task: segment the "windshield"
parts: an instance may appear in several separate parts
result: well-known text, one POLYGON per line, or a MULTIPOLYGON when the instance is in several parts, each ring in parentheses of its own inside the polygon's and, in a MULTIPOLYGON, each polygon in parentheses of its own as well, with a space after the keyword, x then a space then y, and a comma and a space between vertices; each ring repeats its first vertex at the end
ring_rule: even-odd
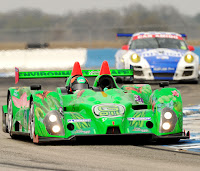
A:
POLYGON ((130 45, 130 49, 150 49, 161 48, 178 49, 186 50, 188 49, 186 44, 183 40, 168 38, 146 38, 144 39, 137 39, 132 41, 130 45))
POLYGON ((74 91, 77 90, 88 89, 89 87, 90 86, 86 83, 82 84, 84 83, 76 83, 78 84, 74 84, 72 87, 73 92, 74 91))

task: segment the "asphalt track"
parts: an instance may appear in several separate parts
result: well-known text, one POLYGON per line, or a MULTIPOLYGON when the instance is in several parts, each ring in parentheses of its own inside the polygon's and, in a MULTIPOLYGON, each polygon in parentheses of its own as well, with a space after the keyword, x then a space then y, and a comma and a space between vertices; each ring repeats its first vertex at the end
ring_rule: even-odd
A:
MULTIPOLYGON (((134 139, 111 139, 95 140, 83 139, 76 142, 52 143, 41 145, 34 145, 28 138, 22 140, 20 139, 15 140, 10 138, 8 134, 2 132, 2 126, 0 122, 0 170, 12 171, 17 170, 90 170, 157 170, 200 170, 200 153, 184 150, 179 150, 167 146, 163 146, 159 144, 147 143, 136 143, 134 139)), ((170 86, 178 88, 181 92, 184 106, 199 104, 200 100, 200 85, 186 84, 174 84, 170 86)), ((41 83, 44 89, 55 90, 55 86, 64 86, 64 79, 43 79, 39 80, 20 80, 19 86, 41 83)), ((6 104, 6 96, 8 87, 14 86, 14 78, 0 78, 0 105, 6 104)), ((153 89, 158 88, 158 85, 152 85, 153 89)))

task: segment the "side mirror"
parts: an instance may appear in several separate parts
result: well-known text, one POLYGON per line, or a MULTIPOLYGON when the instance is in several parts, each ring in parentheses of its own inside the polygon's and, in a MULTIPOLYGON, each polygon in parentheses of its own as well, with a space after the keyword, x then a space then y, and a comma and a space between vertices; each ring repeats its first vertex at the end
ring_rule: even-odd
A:
POLYGON ((159 86, 163 88, 167 86, 169 86, 169 81, 163 81, 159 83, 159 86))
POLYGON ((122 48, 122 50, 129 50, 129 45, 123 45, 122 48))
POLYGON ((188 49, 191 51, 194 51, 195 50, 194 46, 188 45, 188 49))

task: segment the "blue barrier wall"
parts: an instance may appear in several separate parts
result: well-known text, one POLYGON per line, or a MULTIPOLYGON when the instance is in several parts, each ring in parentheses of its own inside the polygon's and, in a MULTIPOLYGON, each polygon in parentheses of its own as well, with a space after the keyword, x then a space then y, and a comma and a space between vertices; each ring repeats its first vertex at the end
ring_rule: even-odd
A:
MULTIPOLYGON (((196 47, 195 48, 194 54, 195 52, 200 58, 200 46, 196 47)), ((199 62, 200 64, 200 59, 199 62)))
MULTIPOLYGON (((87 49, 87 58, 86 62, 85 67, 90 68, 100 67, 103 61, 106 60, 107 60, 110 67, 115 67, 115 53, 116 53, 118 49, 116 48, 107 48, 103 49, 87 49)), ((200 46, 196 47, 195 48, 194 54, 195 52, 200 58, 200 46)))
POLYGON ((103 49, 88 49, 87 52, 87 58, 86 62, 85 67, 91 68, 96 67, 100 67, 103 61, 106 60, 108 61, 109 67, 115 67, 115 57, 114 57, 116 52, 117 52, 118 49, 116 48, 117 49, 110 48, 107 48, 103 49))

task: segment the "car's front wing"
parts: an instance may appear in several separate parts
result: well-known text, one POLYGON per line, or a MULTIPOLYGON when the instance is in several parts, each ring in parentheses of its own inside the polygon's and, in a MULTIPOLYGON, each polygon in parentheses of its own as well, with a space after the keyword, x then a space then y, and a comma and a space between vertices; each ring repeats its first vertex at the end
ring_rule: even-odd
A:
POLYGON ((73 135, 68 138, 64 138, 50 137, 44 137, 38 136, 38 143, 48 142, 59 141, 72 141, 77 139, 75 138, 82 137, 98 137, 105 138, 111 136, 115 136, 120 138, 121 137, 134 137, 138 139, 139 138, 141 138, 149 140, 156 140, 161 139, 165 140, 172 139, 189 139, 190 137, 190 133, 188 130, 187 134, 184 132, 173 134, 171 134, 159 136, 156 135, 151 133, 143 133, 125 134, 103 134, 85 135, 73 135))

